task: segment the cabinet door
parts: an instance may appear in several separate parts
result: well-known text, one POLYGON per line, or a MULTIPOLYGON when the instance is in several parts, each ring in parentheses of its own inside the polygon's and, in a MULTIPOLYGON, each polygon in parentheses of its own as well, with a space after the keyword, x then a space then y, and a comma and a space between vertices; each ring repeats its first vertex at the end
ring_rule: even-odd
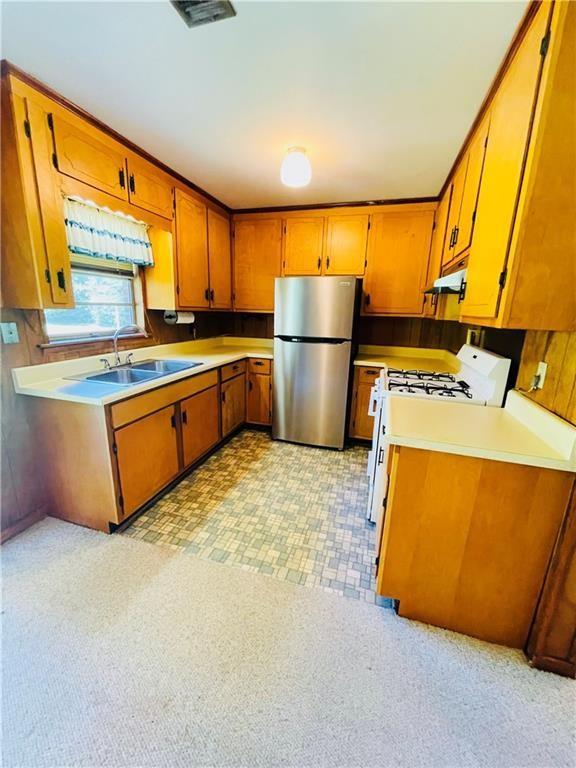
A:
POLYGON ((280 219, 262 219, 258 220, 245 220, 236 222, 234 232, 234 303, 235 309, 273 312, 274 307, 274 279, 280 275, 281 259, 281 230, 282 224, 280 219))
POLYGON ((374 417, 368 414, 368 410, 370 403, 372 385, 370 383, 358 381, 357 377, 352 408, 350 431, 350 436, 359 438, 372 439, 374 417))
POLYGON ((129 515, 150 499, 174 478, 179 473, 178 443, 175 416, 175 407, 171 405, 115 431, 114 438, 116 444, 117 462, 123 504, 124 516, 129 515))
POLYGON ((220 440, 219 415, 219 403, 218 386, 213 386, 185 400, 180 403, 180 411, 182 426, 183 464, 188 466, 214 446, 220 440))
POLYGON ((488 132, 489 120, 485 119, 479 128, 468 152, 468 165, 457 227, 454 239, 453 256, 457 257, 470 247, 471 243, 483 166, 488 132))
POLYGON ((500 292, 500 276, 505 268, 509 243, 522 176, 526 148, 529 136, 542 58, 540 52, 541 41, 545 34, 548 20, 548 7, 543 4, 539 9, 507 72, 495 96, 491 112, 490 130, 484 163, 467 274, 467 287, 462 311, 463 315, 489 318, 497 316, 500 292))
POLYGON ((222 417, 222 436, 224 437, 245 421, 246 415, 246 376, 242 374, 226 381, 221 385, 222 417))
POLYGON ((425 287, 434 215, 434 210, 376 214, 371 217, 371 224, 368 249, 368 264, 364 285, 364 312, 371 314, 422 314, 424 303, 423 291, 425 287))
MULTIPOLYGON (((447 224, 453 186, 449 185, 444 194, 436 210, 434 217, 434 223, 428 268, 426 280, 426 287, 430 288, 436 279, 440 276, 442 261, 442 257, 447 230, 447 224)), ((433 316, 436 312, 438 295, 425 295, 424 314, 428 316, 433 316)))
POLYGON ((294 218, 286 219, 284 223, 283 254, 283 275, 321 275, 322 267, 323 241, 324 235, 324 219, 320 217, 311 218, 294 218))
POLYGON ((51 118, 57 167, 60 172, 119 198, 128 199, 125 156, 123 151, 98 131, 90 126, 80 127, 73 122, 69 122, 54 113, 51 118))
POLYGON ((178 277, 177 296, 178 306, 184 308, 209 308, 209 301, 208 253, 207 244, 207 211, 206 206, 193 197, 176 188, 175 196, 176 206, 176 256, 178 277))
POLYGON ((451 186, 452 190, 451 195, 451 202, 449 211, 446 235, 442 259, 442 267, 450 262, 455 256, 455 240, 458 235, 458 225, 466 180, 467 169, 469 157, 467 153, 462 159, 456 170, 451 186))
POLYGON ((364 275, 365 266, 369 216, 365 215, 335 215, 327 217, 325 274, 332 275, 364 275))
POLYGON ((248 423, 267 425, 271 423, 271 376, 262 374, 249 373, 247 377, 247 384, 246 419, 248 423))
POLYGON ((210 296, 210 304, 213 309, 232 309, 232 269, 230 243, 230 224, 229 219, 208 208, 208 241, 210 296))
POLYGON ((157 214, 168 219, 173 219, 173 186, 169 178, 149 162, 131 157, 128 160, 128 178, 129 198, 131 203, 143 209, 157 214))

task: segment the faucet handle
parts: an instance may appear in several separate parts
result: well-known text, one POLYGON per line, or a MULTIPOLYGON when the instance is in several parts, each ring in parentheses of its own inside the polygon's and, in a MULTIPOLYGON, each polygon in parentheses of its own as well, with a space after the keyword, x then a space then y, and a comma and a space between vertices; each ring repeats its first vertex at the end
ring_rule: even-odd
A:
POLYGON ((99 361, 104 363, 104 368, 107 370, 111 368, 110 362, 109 362, 107 358, 100 358, 99 361))
POLYGON ((132 365, 133 353, 131 352, 127 354, 125 362, 126 365, 132 365))

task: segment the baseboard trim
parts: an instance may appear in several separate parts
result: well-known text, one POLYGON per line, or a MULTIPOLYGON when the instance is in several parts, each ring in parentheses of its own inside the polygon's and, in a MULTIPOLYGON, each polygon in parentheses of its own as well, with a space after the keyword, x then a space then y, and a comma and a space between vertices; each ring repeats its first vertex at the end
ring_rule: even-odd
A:
POLYGON ((7 541, 43 519, 46 515, 43 509, 35 510, 11 525, 0 532, 0 544, 4 544, 7 541))

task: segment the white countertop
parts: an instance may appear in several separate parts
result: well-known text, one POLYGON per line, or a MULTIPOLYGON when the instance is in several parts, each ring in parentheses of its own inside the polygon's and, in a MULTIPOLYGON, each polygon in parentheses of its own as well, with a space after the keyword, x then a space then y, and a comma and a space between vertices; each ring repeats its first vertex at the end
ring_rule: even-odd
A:
POLYGON ((574 472, 576 471, 576 428, 512 389, 508 394, 504 408, 488 407, 420 398, 387 397, 387 410, 386 438, 389 444, 435 451, 574 472))
MULTIPOLYGON (((16 392, 21 394, 103 406, 191 376, 196 375, 220 366, 249 357, 273 358, 273 340, 229 337, 217 337, 212 339, 145 347, 132 350, 134 361, 149 359, 172 359, 203 363, 196 367, 149 380, 136 385, 124 386, 72 380, 67 377, 90 372, 104 372, 102 357, 113 363, 113 354, 93 356, 13 369, 12 374, 16 392)), ((121 353, 125 358, 126 352, 121 353)))

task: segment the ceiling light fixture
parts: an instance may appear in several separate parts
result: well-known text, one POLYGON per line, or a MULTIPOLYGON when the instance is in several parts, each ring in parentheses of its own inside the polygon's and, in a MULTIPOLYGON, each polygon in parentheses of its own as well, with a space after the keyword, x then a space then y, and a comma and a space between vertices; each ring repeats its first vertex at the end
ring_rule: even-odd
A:
POLYGON ((280 177, 283 184, 290 187, 302 187, 306 186, 310 183, 312 174, 310 162, 306 154, 306 150, 300 147, 293 147, 288 149, 282 161, 280 172, 280 177))

